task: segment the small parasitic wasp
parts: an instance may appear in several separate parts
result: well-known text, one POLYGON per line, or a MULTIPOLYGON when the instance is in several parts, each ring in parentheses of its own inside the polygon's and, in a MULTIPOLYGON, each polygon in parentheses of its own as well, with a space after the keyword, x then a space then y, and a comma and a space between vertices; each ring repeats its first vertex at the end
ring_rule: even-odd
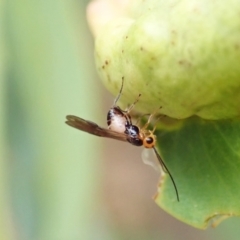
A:
POLYGON ((142 146, 146 148, 152 148, 164 172, 168 173, 170 177, 174 187, 176 194, 178 202, 179 200, 179 196, 177 188, 174 180, 171 174, 166 165, 157 151, 155 147, 156 143, 156 137, 154 134, 155 128, 152 130, 148 130, 147 128, 150 123, 150 121, 154 114, 150 115, 146 124, 141 128, 136 125, 132 125, 131 117, 129 113, 137 102, 141 95, 140 93, 138 97, 135 102, 131 105, 126 110, 122 110, 118 105, 117 107, 117 102, 122 94, 123 84, 124 79, 122 79, 122 85, 119 93, 117 97, 114 102, 113 107, 109 111, 107 115, 107 119, 108 129, 100 127, 96 123, 71 115, 66 116, 67 120, 66 123, 70 126, 93 135, 101 137, 105 137, 110 138, 121 141, 128 142, 135 146, 142 146))

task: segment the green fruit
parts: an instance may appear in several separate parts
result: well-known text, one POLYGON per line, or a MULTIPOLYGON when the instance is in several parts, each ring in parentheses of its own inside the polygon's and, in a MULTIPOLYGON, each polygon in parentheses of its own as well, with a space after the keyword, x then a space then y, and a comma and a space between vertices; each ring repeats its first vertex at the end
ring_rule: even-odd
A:
POLYGON ((107 88, 116 95, 120 88, 122 77, 125 79, 123 95, 121 100, 124 105, 132 103, 139 93, 143 94, 135 109, 143 113, 153 112, 162 105, 161 113, 173 118, 181 119, 196 115, 205 119, 224 119, 239 116, 240 110, 240 16, 240 5, 238 0, 218 1, 201 0, 195 1, 153 1, 149 0, 142 4, 138 1, 128 7, 128 14, 116 17, 103 26, 96 39, 96 61, 99 73, 107 88))

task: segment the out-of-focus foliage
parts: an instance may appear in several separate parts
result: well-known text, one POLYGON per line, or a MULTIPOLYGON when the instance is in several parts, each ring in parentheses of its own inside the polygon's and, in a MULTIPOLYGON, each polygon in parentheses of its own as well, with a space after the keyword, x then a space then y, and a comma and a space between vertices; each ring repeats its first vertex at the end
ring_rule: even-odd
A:
POLYGON ((98 165, 97 147, 93 144, 89 137, 71 129, 64 123, 66 115, 72 113, 95 117, 93 113, 99 114, 98 107, 93 111, 93 102, 98 102, 98 91, 94 83, 94 75, 92 60, 92 44, 89 32, 86 27, 85 14, 85 6, 83 2, 69 1, 16 1, 5 1, 3 13, 4 30, 0 28, 4 35, 1 48, 4 52, 2 65, 4 78, 1 82, 1 104, 6 104, 1 113, 1 134, 5 134, 1 148, 5 147, 1 153, 5 153, 1 160, 1 184, 8 182, 1 191, 3 200, 5 214, 0 216, 4 220, 11 218, 9 229, 0 227, 1 231, 15 231, 17 237, 24 240, 47 239, 86 239, 95 234, 92 230, 92 217, 96 203, 92 196, 98 185, 94 180, 98 176, 95 170, 98 165), (96 151, 91 151, 93 146, 96 151))

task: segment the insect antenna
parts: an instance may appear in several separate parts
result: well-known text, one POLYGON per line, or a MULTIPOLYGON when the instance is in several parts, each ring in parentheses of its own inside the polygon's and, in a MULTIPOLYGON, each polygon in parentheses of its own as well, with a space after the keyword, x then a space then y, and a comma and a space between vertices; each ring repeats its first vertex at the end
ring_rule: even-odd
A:
POLYGON ((180 201, 178 192, 176 184, 170 172, 160 156, 157 151, 155 147, 153 147, 153 149, 157 157, 160 164, 164 171, 168 173, 170 177, 174 187, 176 194, 178 202, 180 201))

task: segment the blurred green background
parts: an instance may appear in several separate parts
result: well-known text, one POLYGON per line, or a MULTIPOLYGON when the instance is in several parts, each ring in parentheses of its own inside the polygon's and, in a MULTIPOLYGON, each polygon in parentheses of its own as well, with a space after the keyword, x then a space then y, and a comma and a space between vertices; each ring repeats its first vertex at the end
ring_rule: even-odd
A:
POLYGON ((204 231, 195 229, 176 220, 158 208, 152 199, 157 187, 158 176, 156 172, 141 162, 141 149, 123 143, 95 137, 69 127, 64 123, 66 114, 73 114, 96 122, 101 126, 106 126, 106 114, 114 99, 102 86, 96 74, 94 63, 94 44, 86 22, 85 11, 88 1, 50 0, 35 1, 21 0, 0 1, 0 115, 0 214, 0 240, 70 240, 91 239, 95 240, 126 239, 195 239, 199 240, 220 239, 239 239, 240 231, 239 218, 232 218, 224 222, 217 228, 204 231))

